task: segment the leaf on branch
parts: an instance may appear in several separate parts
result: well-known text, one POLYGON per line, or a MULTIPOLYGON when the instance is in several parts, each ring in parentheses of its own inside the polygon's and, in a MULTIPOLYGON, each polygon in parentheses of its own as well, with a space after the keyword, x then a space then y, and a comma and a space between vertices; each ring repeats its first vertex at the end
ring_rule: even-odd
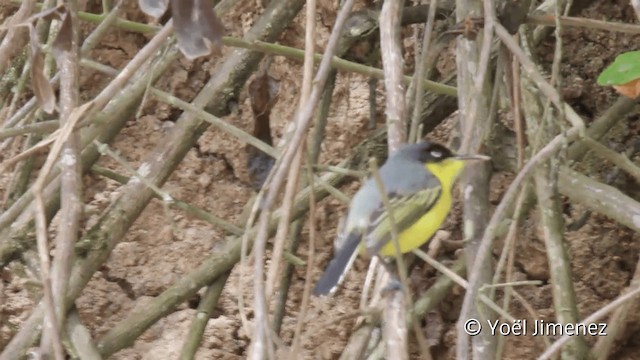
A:
POLYGON ((604 70, 597 79, 597 83, 602 86, 612 85, 620 94, 635 99, 640 95, 640 51, 633 51, 621 54, 616 57, 615 61, 604 70))

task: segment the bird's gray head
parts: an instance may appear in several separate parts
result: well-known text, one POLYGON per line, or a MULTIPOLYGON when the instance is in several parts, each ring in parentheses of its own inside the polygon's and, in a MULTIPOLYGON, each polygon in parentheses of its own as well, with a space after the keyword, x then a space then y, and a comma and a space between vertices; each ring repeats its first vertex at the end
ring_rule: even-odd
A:
POLYGON ((436 163, 455 156, 450 149, 440 144, 427 141, 418 143, 406 145, 399 150, 398 155, 402 154, 402 155, 411 160, 418 161, 422 163, 436 163))

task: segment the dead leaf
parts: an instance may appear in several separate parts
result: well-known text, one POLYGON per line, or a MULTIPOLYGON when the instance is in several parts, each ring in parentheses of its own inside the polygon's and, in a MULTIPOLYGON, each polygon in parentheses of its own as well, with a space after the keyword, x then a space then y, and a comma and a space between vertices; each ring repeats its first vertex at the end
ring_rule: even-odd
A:
POLYGON ((32 23, 29 27, 30 41, 31 78, 32 88, 37 101, 40 106, 46 113, 51 114, 55 110, 56 98, 51 83, 44 73, 44 56, 41 51, 35 26, 32 23))
POLYGON ((169 0, 139 0, 138 2, 140 7, 142 11, 148 15, 158 19, 165 13, 168 8, 169 0))
POLYGON ((629 98, 633 99, 637 99, 640 95, 640 79, 636 79, 621 85, 613 85, 614 89, 623 95, 629 98))
POLYGON ((61 52, 67 52, 71 51, 73 34, 72 23, 70 14, 65 9, 60 15, 62 23, 59 31, 52 45, 52 49, 56 57, 57 58, 61 52))
POLYGON ((205 56, 211 54, 220 54, 222 46, 222 36, 224 32, 224 26, 216 15, 210 2, 205 0, 171 0, 171 7, 175 30, 179 48, 188 59, 193 60, 201 56, 205 56))

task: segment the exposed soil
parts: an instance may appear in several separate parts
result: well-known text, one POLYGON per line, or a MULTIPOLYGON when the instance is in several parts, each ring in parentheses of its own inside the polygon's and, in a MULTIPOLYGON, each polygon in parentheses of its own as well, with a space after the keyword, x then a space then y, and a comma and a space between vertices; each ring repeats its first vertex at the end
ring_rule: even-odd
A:
MULTIPOLYGON (((109 262, 93 278, 76 303, 83 321, 98 338, 200 264, 225 241, 224 231, 175 209, 167 210, 159 200, 153 200, 111 255, 109 262)), ((176 198, 190 203, 235 224, 254 193, 247 175, 245 145, 240 140, 210 127, 162 188, 176 198)), ((567 236, 581 319, 616 298, 633 277, 640 248, 640 236, 599 214, 592 214, 585 226, 567 236)), ((563 31, 563 96, 589 122, 604 111, 617 97, 611 89, 599 87, 594 80, 619 52, 640 49, 640 36, 566 27, 563 31)), ((354 327, 368 261, 360 258, 339 291, 329 299, 312 298, 304 322, 299 359, 338 359, 354 327)), ((250 339, 241 321, 238 297, 245 299, 241 311, 252 321, 252 264, 237 265, 228 280, 215 313, 208 324, 197 359, 245 359, 250 339)), ((369 134, 369 91, 366 77, 354 74, 339 74, 320 162, 334 165, 369 134)), ((555 321, 548 266, 541 231, 536 227, 538 216, 534 208, 518 233, 513 280, 540 280, 542 285, 516 288, 536 313, 534 317, 516 301, 512 301, 511 314, 521 319, 555 321)), ((173 126, 180 113, 169 106, 149 99, 111 145, 135 167, 173 126)), ((115 354, 112 359, 176 359, 198 305, 195 298, 147 330, 131 347, 115 354)), ((0 271, 0 349, 32 309, 38 288, 32 284, 37 277, 32 268, 16 263, 0 271)), ((280 81, 278 100, 271 117, 274 140, 280 139, 297 106, 302 76, 299 62, 275 56, 268 74, 280 81)), ((455 359, 455 326, 464 291, 456 286, 441 305, 424 320, 430 339, 434 339, 434 359, 455 359)), ((346 206, 331 197, 317 204, 315 268, 307 281, 315 281, 332 255, 336 226, 346 206)), ((206 81, 216 62, 208 59, 191 62, 181 59, 157 85, 184 100, 191 100, 206 81)), ((148 40, 147 36, 114 30, 90 56, 96 61, 121 69, 148 40)), ((91 226, 110 203, 119 196, 119 183, 92 174, 85 176, 86 227, 91 226)), ((305 283, 305 266, 296 267, 280 336, 287 345, 293 337, 305 283)), ((598 1, 578 16, 638 24, 628 0, 598 1)), ((623 341, 616 346, 615 359, 640 359, 640 311, 630 311, 623 341)), ((541 338, 508 336, 504 353, 505 359, 532 359, 546 347, 541 338)), ((231 36, 241 36, 255 20, 260 1, 239 6, 223 20, 231 36)), ((443 227, 443 236, 450 238, 437 257, 448 265, 459 255, 453 242, 461 239, 460 210, 457 206, 443 227)), ((320 1, 317 15, 318 47, 322 50, 335 19, 336 2, 320 1)), ((636 116, 620 124, 607 140, 617 150, 630 146, 640 130, 636 116)), ((246 91, 241 94, 237 109, 224 120, 249 132, 253 127, 253 117, 246 91)), ((299 16, 280 40, 283 45, 303 48, 304 13, 299 16)), ((93 71, 85 71, 81 82, 84 99, 96 94, 109 79, 93 71)), ((423 293, 438 275, 423 263, 411 272, 412 285, 423 293)), ((587 155, 587 167, 591 176, 603 180, 613 169, 592 155, 587 155)), ((495 205, 512 179, 512 174, 499 173, 494 176, 491 201, 495 205)), ((638 185, 622 174, 613 183, 631 196, 639 198, 638 185)), ((555 42, 552 35, 540 46, 539 55, 548 66, 552 61, 555 42)), ((431 136, 446 143, 454 119, 441 125, 431 136)), ((567 207, 565 219, 570 224, 588 209, 575 205, 567 207)), ((383 84, 378 82, 378 126, 383 126, 383 84)), ((126 175, 126 171, 113 160, 103 158, 98 164, 126 175)), ((131 1, 125 16, 139 21, 145 18, 131 1)), ((299 257, 307 259, 308 225, 304 228, 299 257)), ((355 180, 341 189, 352 196, 359 184, 355 180)), ((2 177, 2 191, 7 187, 6 177, 2 177)))

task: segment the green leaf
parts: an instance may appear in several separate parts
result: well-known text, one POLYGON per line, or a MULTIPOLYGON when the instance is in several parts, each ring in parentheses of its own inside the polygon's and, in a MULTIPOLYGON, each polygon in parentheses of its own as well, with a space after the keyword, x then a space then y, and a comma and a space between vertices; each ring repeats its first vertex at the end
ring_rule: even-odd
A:
POLYGON ((604 70, 597 79, 597 83, 602 86, 611 85, 622 85, 634 80, 640 78, 640 51, 634 51, 621 54, 616 57, 615 61, 604 70))

